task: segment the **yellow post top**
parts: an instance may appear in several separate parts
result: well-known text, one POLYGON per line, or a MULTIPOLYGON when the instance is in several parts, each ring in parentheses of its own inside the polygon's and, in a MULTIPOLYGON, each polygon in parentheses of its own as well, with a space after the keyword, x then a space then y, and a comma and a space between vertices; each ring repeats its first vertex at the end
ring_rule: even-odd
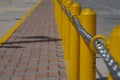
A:
POLYGON ((89 8, 84 9, 81 13, 81 15, 96 15, 96 11, 95 13, 92 9, 89 8))
POLYGON ((64 0, 57 0, 61 2, 64 0))
POLYGON ((63 1, 63 3, 66 8, 70 8, 69 7, 73 2, 70 0, 67 0, 63 1))
POLYGON ((115 60, 120 64, 120 25, 118 25, 118 26, 114 28, 110 36, 110 45, 109 43, 110 47, 109 46, 110 50, 110 51, 115 60))
POLYGON ((84 10, 83 9, 79 17, 80 18, 80 22, 82 22, 82 26, 90 26, 86 28, 86 31, 89 32, 90 34, 92 34, 93 37, 93 33, 95 35, 96 32, 96 27, 95 27, 96 26, 96 13, 91 9, 90 8, 85 8, 84 10), (94 25, 93 22, 94 22, 94 25), (81 20, 83 20, 81 21, 81 20), (83 22, 84 21, 84 22, 83 22), (93 29, 93 30, 92 29, 93 29))
POLYGON ((70 9, 71 14, 74 15, 79 16, 81 11, 81 7, 80 3, 75 2, 73 3, 72 4, 69 9, 70 9))
POLYGON ((71 0, 60 0, 63 1, 73 1, 71 0))

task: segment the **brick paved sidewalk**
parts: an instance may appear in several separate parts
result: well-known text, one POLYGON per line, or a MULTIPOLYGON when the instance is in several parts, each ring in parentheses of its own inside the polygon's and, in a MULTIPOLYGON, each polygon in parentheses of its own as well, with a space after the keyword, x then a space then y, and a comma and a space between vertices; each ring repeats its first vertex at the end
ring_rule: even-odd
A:
POLYGON ((31 15, 21 26, 12 36, 0 49, 0 80, 66 80, 66 76, 64 64, 63 59, 63 52, 61 48, 61 40, 59 37, 57 30, 57 28, 54 15, 52 0, 43 0, 43 1, 41 4, 31 15))

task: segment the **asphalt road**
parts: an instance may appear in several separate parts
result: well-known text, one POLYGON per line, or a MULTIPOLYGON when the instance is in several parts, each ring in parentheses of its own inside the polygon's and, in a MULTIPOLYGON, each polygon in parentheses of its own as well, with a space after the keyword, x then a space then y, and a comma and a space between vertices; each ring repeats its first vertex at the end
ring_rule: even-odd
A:
POLYGON ((108 39, 112 30, 116 25, 120 24, 120 7, 119 2, 120 4, 120 0, 74 0, 72 1, 79 2, 80 2, 82 6, 83 9, 87 7, 91 8, 91 9, 95 10, 95 11, 97 14, 97 34, 102 34, 108 37, 108 39))
POLYGON ((0 0, 0 38, 3 38, 4 36, 15 24, 16 23, 20 20, 23 15, 25 15, 25 13, 26 13, 40 0, 0 0))
MULTIPOLYGON (((113 29, 113 27, 114 29, 116 25, 120 24, 120 0, 72 0, 75 2, 80 2, 80 3, 82 7, 82 9, 89 7, 90 8, 94 10, 97 14, 97 34, 101 34, 106 36, 108 39, 110 36, 110 34, 113 29)), ((97 67, 96 72, 96 78, 97 76, 96 80, 107 80, 108 75, 108 71, 103 61, 103 60, 100 55, 97 55, 96 60, 96 69, 97 67)))

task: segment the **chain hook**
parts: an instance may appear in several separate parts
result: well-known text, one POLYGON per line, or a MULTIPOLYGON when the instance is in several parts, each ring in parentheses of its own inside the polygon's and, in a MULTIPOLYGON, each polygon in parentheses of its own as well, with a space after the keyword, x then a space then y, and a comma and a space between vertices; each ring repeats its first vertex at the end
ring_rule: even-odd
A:
POLYGON ((101 35, 97 35, 93 37, 92 38, 90 42, 90 46, 92 50, 96 53, 98 53, 98 50, 95 49, 95 42, 98 41, 101 43, 103 43, 99 40, 103 40, 105 44, 104 44, 108 50, 109 48, 109 41, 105 36, 101 35))

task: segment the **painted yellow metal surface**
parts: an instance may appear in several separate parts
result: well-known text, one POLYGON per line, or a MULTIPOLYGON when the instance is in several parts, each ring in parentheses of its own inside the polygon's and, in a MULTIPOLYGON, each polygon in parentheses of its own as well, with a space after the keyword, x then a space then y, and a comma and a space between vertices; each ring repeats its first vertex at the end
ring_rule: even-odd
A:
MULTIPOLYGON (((96 35, 96 14, 92 9, 88 8, 84 9, 81 13, 81 7, 79 3, 72 2, 72 0, 59 0, 59 2, 60 2, 64 5, 66 9, 70 10, 70 12, 72 15, 72 16, 68 18, 67 14, 63 11, 61 7, 58 3, 57 0, 54 0, 55 12, 57 22, 58 26, 58 30, 60 35, 62 39, 62 41, 64 52, 64 58, 66 67, 67 77, 68 75, 68 80, 96 80, 96 73, 95 69, 96 69, 95 63, 96 55, 97 52, 95 48, 94 47, 93 42, 98 39, 100 39, 104 40, 106 44, 106 48, 110 51, 111 54, 114 58, 116 62, 120 63, 120 57, 119 55, 120 51, 119 44, 120 46, 119 40, 120 42, 120 25, 115 28, 112 32, 109 40, 104 36, 100 35, 96 35), (79 19, 80 23, 85 30, 91 35, 93 36, 93 37, 90 43, 88 44, 84 39, 78 32, 76 29, 74 24, 71 19, 73 16, 79 19)), ((109 75, 108 80, 114 80, 111 75, 109 75)))
MULTIPOLYGON (((80 58, 79 54, 80 56, 79 49, 80 45, 79 47, 80 36, 79 35, 81 34, 79 34, 74 26, 75 25, 71 22, 73 21, 70 21, 70 25, 69 28, 70 26, 69 33, 69 46, 68 44, 69 48, 69 54, 70 58, 69 63, 69 71, 68 80, 79 80, 79 56, 80 58)), ((71 14, 72 12, 72 16, 77 16, 75 17, 79 16, 79 15, 81 11, 81 5, 79 3, 75 3, 75 1, 70 7, 70 9, 69 7, 71 14)))
MULTIPOLYGON (((120 25, 119 25, 115 27, 111 33, 109 43, 109 49, 111 54, 115 60, 116 61, 120 64, 120 25)), ((111 75, 109 75, 108 80, 114 80, 111 75)))
MULTIPOLYGON (((64 53, 64 57, 66 68, 67 75, 69 73, 68 69, 69 71, 69 27, 70 21, 68 17, 64 11, 63 14, 64 15, 62 21, 63 19, 63 24, 62 28, 63 32, 63 39, 64 53)), ((71 7, 72 2, 73 1, 69 0, 67 1, 66 1, 63 3, 66 9, 69 9, 70 5, 71 7)))
MULTIPOLYGON (((79 76, 80 76, 79 80, 96 80, 95 73, 96 73, 95 68, 95 53, 92 52, 91 54, 89 47, 88 49, 88 45, 87 45, 81 35, 80 37, 80 70, 79 68, 80 73, 79 76)), ((95 34, 96 36, 96 13, 92 10, 89 8, 87 8, 83 10, 80 15, 80 22, 83 27, 84 27, 87 32, 94 36, 95 34)))

